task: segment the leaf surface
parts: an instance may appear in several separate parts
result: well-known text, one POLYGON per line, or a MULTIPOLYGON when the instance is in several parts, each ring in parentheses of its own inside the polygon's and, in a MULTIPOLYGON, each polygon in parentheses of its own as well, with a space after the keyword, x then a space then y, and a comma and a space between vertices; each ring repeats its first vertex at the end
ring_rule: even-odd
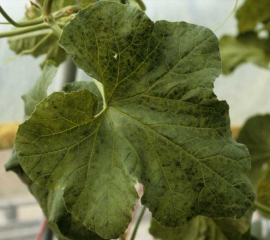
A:
POLYGON ((227 103, 218 101, 213 92, 213 82, 221 70, 217 39, 211 31, 205 28, 183 22, 175 23, 164 21, 152 22, 145 14, 134 7, 111 2, 100 2, 83 9, 64 29, 60 43, 68 52, 74 53, 76 65, 103 84, 108 108, 97 117, 98 101, 97 96, 85 89, 68 93, 54 93, 40 103, 30 119, 20 126, 16 140, 16 148, 21 164, 25 171, 34 182, 48 189, 60 189, 64 191, 64 198, 66 209, 83 222, 85 226, 105 238, 116 238, 123 233, 131 219, 131 213, 138 198, 134 185, 137 180, 144 185, 143 204, 148 207, 157 221, 166 226, 176 227, 188 222, 197 215, 203 215, 211 217, 242 217, 254 200, 254 194, 246 173, 251 168, 248 152, 244 145, 236 143, 231 136, 227 103))
POLYGON ((42 208, 43 212, 47 219, 50 227, 59 240, 65 240, 80 239, 89 240, 100 240, 104 239, 88 229, 75 217, 67 211, 64 205, 63 196, 63 192, 60 190, 47 190, 32 182, 29 178, 24 172, 19 163, 15 149, 13 149, 12 155, 9 161, 5 166, 7 171, 14 171, 21 180, 23 182, 27 185, 30 192, 36 199, 42 208))

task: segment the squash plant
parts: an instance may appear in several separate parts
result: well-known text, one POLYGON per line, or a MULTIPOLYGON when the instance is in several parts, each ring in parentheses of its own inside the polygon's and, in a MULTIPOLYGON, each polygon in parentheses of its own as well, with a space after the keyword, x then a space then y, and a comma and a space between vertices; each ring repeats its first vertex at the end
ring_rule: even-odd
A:
POLYGON ((10 47, 19 54, 29 53, 36 56, 46 53, 46 59, 41 65, 43 73, 32 88, 24 96, 26 121, 19 126, 11 159, 6 165, 6 169, 14 171, 27 185, 40 204, 51 228, 59 239, 110 239, 122 237, 130 222, 134 206, 139 200, 135 187, 136 182, 143 184, 142 204, 150 210, 153 218, 151 232, 155 236, 160 232, 168 236, 178 231, 188 234, 190 240, 202 235, 207 239, 235 239, 249 237, 249 228, 244 223, 250 219, 250 211, 244 215, 254 202, 255 196, 248 174, 250 167, 250 156, 246 147, 236 142, 231 135, 228 108, 226 101, 219 101, 213 91, 213 82, 221 72, 221 64, 218 40, 210 29, 185 22, 151 21, 142 10, 144 6, 141 1, 111 1, 69 0, 63 1, 39 0, 29 9, 23 22, 18 23, 12 20, 4 9, 0 8, 4 17, 17 28, 9 32, 1 33, 0 37, 9 37, 10 47), (56 72, 56 66, 65 59, 66 54, 72 54, 74 63, 93 78, 93 82, 76 82, 63 86, 63 90, 47 96, 47 89, 56 72))

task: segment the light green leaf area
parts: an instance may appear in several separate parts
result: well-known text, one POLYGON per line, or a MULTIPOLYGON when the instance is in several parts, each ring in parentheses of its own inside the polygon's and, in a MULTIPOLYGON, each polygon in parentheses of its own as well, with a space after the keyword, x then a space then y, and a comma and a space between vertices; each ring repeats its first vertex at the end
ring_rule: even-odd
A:
POLYGON ((257 33, 253 32, 248 33, 239 35, 240 36, 235 37, 227 35, 223 36, 220 40, 220 50, 222 62, 222 70, 224 74, 229 74, 237 67, 241 64, 249 62, 261 67, 269 69, 270 57, 270 47, 268 39, 262 39, 258 38, 257 33))
POLYGON ((267 211, 263 211, 265 210, 263 208, 259 208, 260 212, 267 218, 270 218, 270 169, 268 164, 268 170, 267 170, 265 175, 261 180, 258 185, 257 194, 257 199, 256 199, 260 204, 264 205, 267 211))
POLYGON ((250 224, 247 220, 251 221, 251 214, 248 220, 247 216, 240 219, 225 218, 221 219, 213 219, 201 216, 198 216, 189 223, 179 228, 170 228, 162 226, 154 219, 152 219, 151 224, 149 231, 157 240, 178 240, 182 239, 189 240, 230 240, 234 239, 243 240, 250 240, 250 224))
POLYGON ((25 117, 28 118, 34 110, 36 105, 44 98, 47 96, 47 90, 56 75, 57 69, 58 68, 54 67, 53 62, 48 61, 45 65, 42 74, 28 92, 22 95, 22 98, 24 102, 25 110, 25 117))
MULTIPOLYGON (((47 28, 49 29, 45 29, 15 36, 9 37, 8 42, 10 47, 16 54, 21 55, 30 54, 35 57, 40 57, 38 56, 46 55, 44 59, 40 64, 41 68, 43 68, 47 60, 51 60, 55 62, 57 66, 66 60, 67 55, 65 51, 58 45, 58 37, 54 35, 51 29, 47 28)), ((52 8, 52 12, 58 11, 63 8, 67 6, 75 5, 77 4, 76 0, 60 0, 56 1, 53 1, 52 8)), ((40 16, 41 12, 34 7, 26 8, 26 12, 24 21, 28 20, 32 20, 40 16)), ((43 6, 45 0, 40 0, 36 2, 42 6, 43 6)))
POLYGON ((91 92, 98 97, 98 104, 97 111, 99 112, 101 111, 103 107, 103 103, 101 94, 96 85, 92 80, 92 82, 86 81, 77 81, 79 82, 74 82, 66 84, 63 88, 63 90, 67 93, 69 93, 73 91, 78 91, 84 89, 85 89, 91 92))
POLYGON ((251 156, 252 166, 251 173, 251 177, 252 183, 256 188, 259 180, 263 177, 266 169, 264 165, 270 164, 270 115, 269 114, 265 115, 259 115, 252 117, 246 121, 238 136, 237 141, 245 144, 248 148, 251 156))
POLYGON ((239 8, 236 14, 236 17, 238 21, 238 29, 240 33, 244 33, 246 32, 253 31, 259 22, 264 24, 270 21, 270 1, 268 0, 245 0, 244 4, 239 8))
POLYGON ((140 10, 145 11, 146 9, 146 7, 143 1, 141 0, 81 0, 79 4, 81 5, 79 6, 86 7, 90 4, 95 3, 99 1, 106 1, 122 3, 132 5, 138 7, 140 10))
POLYGON ((30 54, 34 56, 34 57, 38 57, 42 55, 46 55, 44 59, 40 64, 41 68, 43 68, 47 60, 51 60, 55 62, 57 66, 61 63, 66 60, 67 53, 58 45, 58 39, 49 28, 35 32, 32 32, 23 34, 16 36, 10 37, 8 40, 10 48, 18 55, 30 54))
POLYGON ((40 103, 29 120, 20 126, 16 139, 16 148, 22 168, 34 182, 47 189, 60 189, 64 191, 63 195, 66 208, 88 228, 105 238, 116 238, 124 232, 131 220, 131 214, 138 197, 134 187, 136 180, 144 184, 143 204, 148 207, 157 221, 165 226, 176 227, 188 222, 197 215, 203 215, 211 217, 242 217, 254 201, 254 194, 246 172, 250 170, 250 161, 248 151, 244 145, 236 143, 231 137, 228 106, 224 101, 219 102, 213 92, 213 81, 220 74, 221 66, 217 39, 209 29, 183 22, 173 23, 165 21, 152 22, 145 14, 134 7, 111 2, 100 2, 83 9, 64 29, 60 43, 68 52, 73 52, 75 64, 103 84, 106 97, 107 109, 97 117, 97 96, 85 89, 68 93, 54 93, 40 103))
MULTIPOLYGON (((52 6, 52 12, 59 10, 67 6, 76 5, 78 1, 74 0, 56 0, 58 1, 53 1, 52 6)), ((37 0, 36 2, 42 6, 44 5, 44 0, 37 0)))

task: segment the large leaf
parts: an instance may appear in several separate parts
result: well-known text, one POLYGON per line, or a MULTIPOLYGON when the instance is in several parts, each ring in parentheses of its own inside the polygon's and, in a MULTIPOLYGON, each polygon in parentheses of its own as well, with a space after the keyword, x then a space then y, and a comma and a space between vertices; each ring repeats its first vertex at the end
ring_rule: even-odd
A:
POLYGON ((244 4, 239 8, 236 14, 236 16, 238 20, 238 28, 240 33, 244 33, 246 32, 253 31, 256 27, 258 23, 265 23, 270 21, 270 1, 268 0, 245 0, 244 4))
POLYGON ((227 35, 223 36, 220 40, 220 50, 222 61, 222 69, 224 74, 229 74, 237 67, 241 64, 245 63, 250 62, 264 68, 269 68, 270 58, 270 43, 269 39, 262 39, 258 38, 257 33, 253 32, 248 33, 239 35, 240 36, 235 37, 227 35))
POLYGON ((238 136, 237 141, 244 143, 248 147, 251 157, 252 162, 251 177, 252 182, 255 188, 256 188, 259 181, 264 175, 265 171, 265 165, 270 163, 270 115, 269 114, 265 115, 260 115, 252 117, 246 121, 238 136))
POLYGON ((211 217, 242 217, 254 200, 254 194, 246 173, 251 168, 248 152, 244 145, 236 143, 231 136, 227 103, 218 101, 213 92, 213 82, 220 72, 220 59, 217 39, 211 31, 205 28, 183 22, 177 23, 159 21, 154 24, 144 13, 130 6, 109 2, 100 2, 90 6, 77 14, 76 18, 64 29, 60 43, 68 52, 73 52, 75 64, 103 84, 107 108, 101 113, 97 112, 97 97, 86 89, 68 93, 54 93, 39 104, 29 120, 19 127, 16 142, 16 149, 23 169, 34 182, 48 189, 62 189, 66 208, 86 226, 104 238, 115 238, 123 233, 131 219, 131 213, 138 198, 134 186, 136 180, 144 184, 144 194, 141 202, 148 207, 156 220, 163 225, 175 227, 187 223, 196 215, 203 215, 211 217))
POLYGON ((250 227, 251 213, 249 216, 237 220, 228 218, 220 219, 211 219, 203 216, 199 216, 194 219, 189 223, 179 228, 167 228, 159 224, 156 220, 152 219, 151 224, 149 231, 156 239, 167 240, 178 240, 182 239, 187 240, 232 240, 236 239, 241 240, 250 240, 250 227))

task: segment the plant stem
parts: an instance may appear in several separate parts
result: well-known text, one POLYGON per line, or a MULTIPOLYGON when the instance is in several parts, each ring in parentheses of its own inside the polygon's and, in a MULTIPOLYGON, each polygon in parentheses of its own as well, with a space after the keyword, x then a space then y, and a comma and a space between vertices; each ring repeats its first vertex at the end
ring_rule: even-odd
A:
POLYGON ((139 217, 137 221, 134 229, 132 233, 132 235, 130 239, 130 240, 134 240, 139 226, 145 212, 146 208, 144 205, 143 208, 140 213, 139 217))
POLYGON ((44 23, 41 24, 32 26, 19 29, 15 29, 10 31, 5 32, 1 32, 0 34, 0 38, 13 36, 23 34, 30 32, 31 32, 43 29, 45 29, 51 27, 44 23))
POLYGON ((213 32, 215 32, 219 30, 228 20, 236 10, 237 9, 238 1, 239 0, 235 0, 235 4, 233 9, 225 19, 218 27, 213 30, 213 32))
POLYGON ((267 206, 261 203, 256 200, 255 199, 254 205, 256 208, 262 211, 268 213, 266 214, 270 214, 270 208, 267 206))
POLYGON ((46 16, 50 15, 51 11, 51 7, 53 2, 53 0, 45 0, 43 8, 44 10, 44 16, 46 16))
POLYGON ((43 18, 42 16, 36 19, 30 21, 24 22, 19 22, 19 23, 15 21, 6 13, 4 9, 0 6, 0 12, 7 21, 11 24, 16 27, 24 27, 37 25, 43 23, 43 18))

